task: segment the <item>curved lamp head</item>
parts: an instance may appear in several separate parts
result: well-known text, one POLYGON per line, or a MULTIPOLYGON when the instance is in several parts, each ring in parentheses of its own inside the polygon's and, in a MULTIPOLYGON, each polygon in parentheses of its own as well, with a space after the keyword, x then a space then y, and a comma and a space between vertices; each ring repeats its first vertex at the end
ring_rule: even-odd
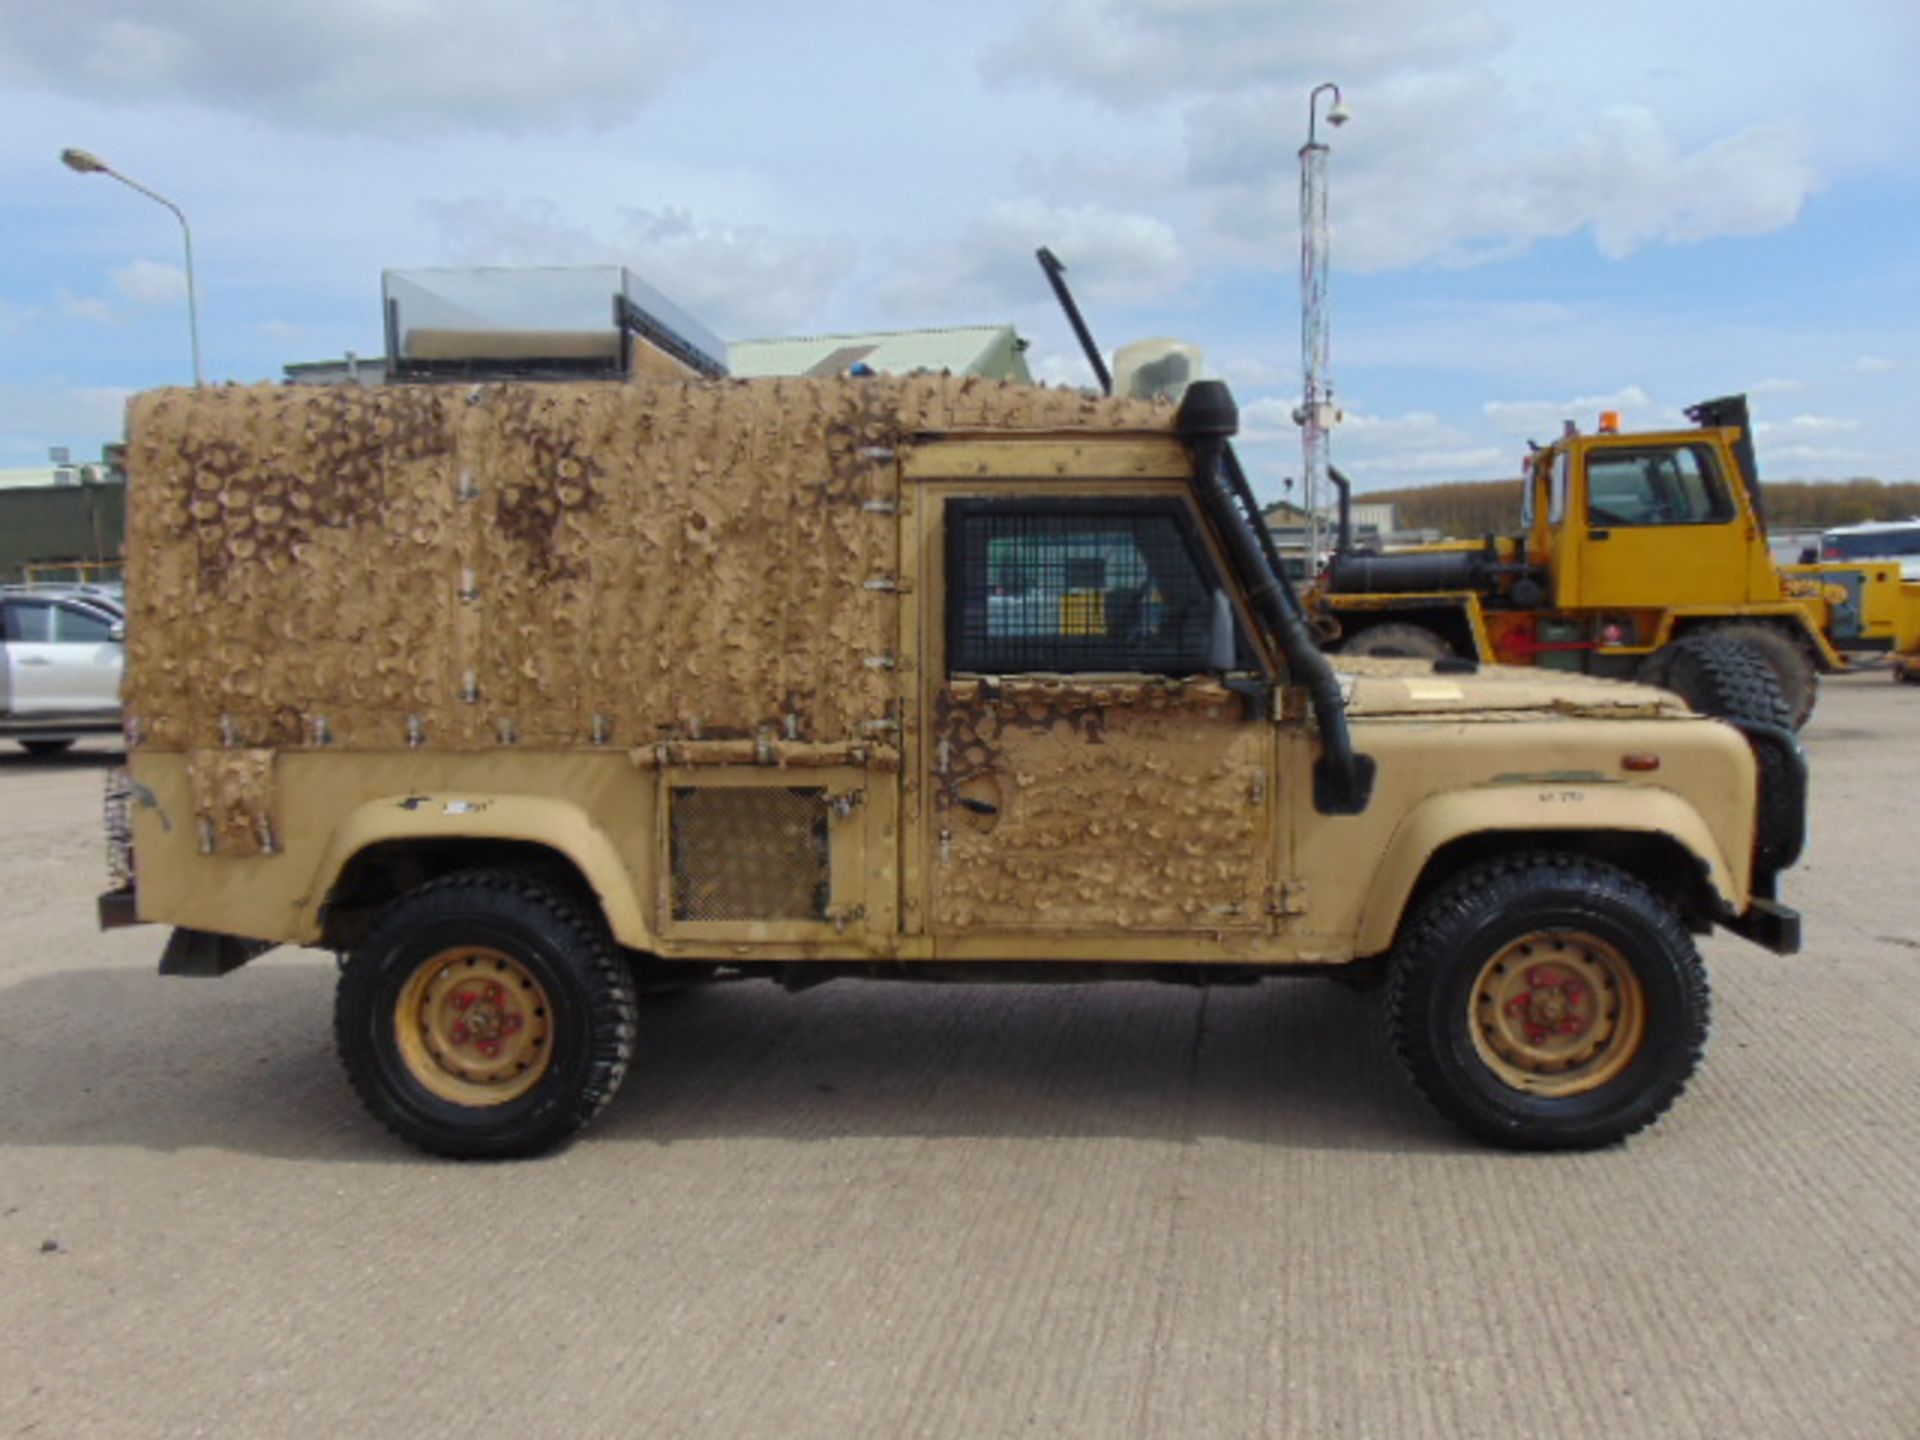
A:
POLYGON ((98 173, 105 172, 109 169, 103 162, 89 152, 78 148, 63 149, 60 157, 63 163, 77 173, 98 173))
POLYGON ((1343 99, 1337 98, 1334 104, 1328 111, 1325 118, 1330 125, 1336 127, 1343 126, 1351 117, 1351 113, 1343 99))

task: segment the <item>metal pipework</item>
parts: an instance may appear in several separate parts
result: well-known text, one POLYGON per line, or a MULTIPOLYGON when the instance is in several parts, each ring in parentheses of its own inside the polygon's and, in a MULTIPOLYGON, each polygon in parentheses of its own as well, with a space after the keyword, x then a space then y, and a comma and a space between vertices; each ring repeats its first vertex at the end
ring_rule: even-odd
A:
POLYGON ((1272 633, 1295 676, 1307 689, 1324 747, 1314 769, 1314 804, 1322 815, 1362 814, 1369 802, 1375 768, 1372 758, 1354 753, 1339 683, 1325 655, 1315 646, 1298 602, 1264 526, 1256 532, 1258 510, 1228 438, 1237 431, 1237 406, 1224 382, 1204 379, 1190 386, 1179 410, 1177 425, 1194 461, 1194 488, 1197 500, 1220 535, 1256 615, 1272 633))

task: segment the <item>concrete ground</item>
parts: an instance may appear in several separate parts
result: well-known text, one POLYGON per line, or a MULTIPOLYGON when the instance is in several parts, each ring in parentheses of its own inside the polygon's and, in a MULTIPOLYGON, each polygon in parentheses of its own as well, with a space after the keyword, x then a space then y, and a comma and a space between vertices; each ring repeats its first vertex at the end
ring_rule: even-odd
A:
POLYGON ((650 1011, 627 1086, 585 1139, 553 1159, 501 1167, 436 1163, 403 1149, 357 1109, 330 1051, 330 958, 279 952, 220 982, 157 979, 158 930, 93 931, 102 753, 0 763, 0 1436, 347 1435, 470 1436, 1422 1436, 1920 1436, 1920 826, 1920 692, 1869 674, 1833 682, 1806 737, 1814 773, 1814 841, 1786 897, 1806 912, 1807 952, 1783 959, 1726 937, 1709 942, 1717 1005, 1708 1061, 1690 1093, 1656 1129, 1617 1150, 1568 1158, 1493 1154, 1454 1136, 1409 1094, 1377 1036, 1372 1001, 1318 981, 1201 993, 1141 986, 949 989, 836 984, 796 997, 745 984, 650 1011))

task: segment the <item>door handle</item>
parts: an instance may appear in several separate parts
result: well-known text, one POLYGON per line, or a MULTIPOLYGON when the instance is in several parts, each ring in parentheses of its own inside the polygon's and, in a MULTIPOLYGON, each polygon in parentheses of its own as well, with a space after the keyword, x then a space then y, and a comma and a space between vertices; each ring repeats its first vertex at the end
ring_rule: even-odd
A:
POLYGON ((53 663, 51 659, 44 657, 21 657, 15 662, 23 667, 47 667, 53 663))
POLYGON ((1588 538, 1594 541, 1605 541, 1611 538, 1611 530, 1602 529, 1589 531, 1588 538))

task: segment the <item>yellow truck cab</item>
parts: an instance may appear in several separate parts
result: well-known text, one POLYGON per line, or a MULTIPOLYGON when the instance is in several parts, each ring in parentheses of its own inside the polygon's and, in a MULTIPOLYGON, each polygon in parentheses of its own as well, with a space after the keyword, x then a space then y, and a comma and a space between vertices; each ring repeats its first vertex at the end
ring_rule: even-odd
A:
POLYGON ((1570 423, 1561 437, 1531 453, 1526 470, 1520 531, 1473 547, 1366 557, 1340 546, 1314 599, 1330 644, 1350 654, 1455 655, 1508 665, 1540 665, 1672 686, 1698 707, 1724 714, 1750 703, 1749 687, 1730 689, 1710 672, 1729 668, 1728 651, 1758 659, 1774 672, 1796 728, 1812 713, 1819 674, 1846 664, 1828 637, 1827 611, 1771 560, 1744 396, 1695 405, 1696 429, 1622 434, 1614 415, 1603 416, 1599 433, 1581 433, 1570 423), (1706 651, 1720 652, 1722 661, 1702 663, 1706 651))
MULTIPOLYGON (((1602 1145, 1642 1129, 1675 1101, 1704 1044, 1708 988, 1692 935, 1719 925, 1784 953, 1798 946, 1798 920, 1777 889, 1802 844, 1805 770, 1789 731, 1703 718, 1663 691, 1572 675, 1483 669, 1468 661, 1331 659, 1317 649, 1233 454, 1236 406, 1220 383, 1196 382, 1175 406, 939 376, 744 381, 634 377, 622 380, 163 390, 135 398, 129 428, 128 767, 111 811, 121 882, 101 899, 103 922, 171 925, 162 973, 226 975, 276 943, 340 953, 335 1036, 350 1081, 379 1121, 429 1151, 471 1158, 531 1154, 562 1142, 610 1100, 636 1043, 635 1012, 655 990, 726 981, 1147 979, 1202 986, 1292 975, 1383 976, 1396 1048, 1411 1079, 1445 1116, 1494 1144, 1556 1148, 1602 1145)), ((1586 492, 1570 487, 1542 524, 1562 524, 1586 492)), ((1589 470, 1609 445, 1567 448, 1589 470)))

